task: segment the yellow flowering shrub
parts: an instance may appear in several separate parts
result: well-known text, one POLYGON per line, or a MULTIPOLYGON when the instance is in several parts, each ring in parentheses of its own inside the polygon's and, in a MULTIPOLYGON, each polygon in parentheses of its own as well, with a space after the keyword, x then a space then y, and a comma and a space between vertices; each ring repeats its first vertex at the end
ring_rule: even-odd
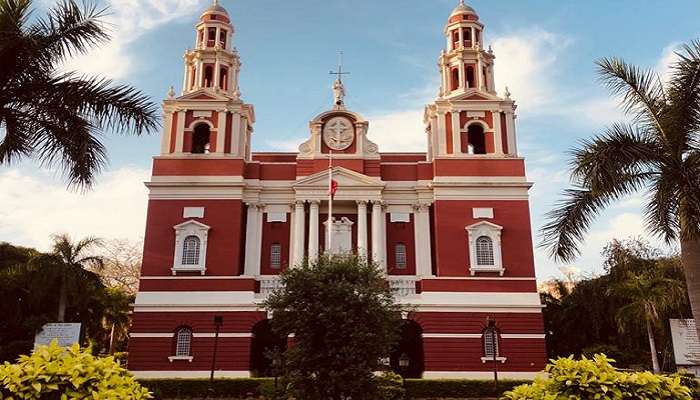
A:
POLYGON ((546 367, 547 377, 539 377, 531 384, 521 385, 504 394, 504 399, 513 400, 585 400, 589 399, 616 400, 692 400, 690 389, 682 384, 680 376, 670 376, 656 375, 648 371, 636 372, 626 372, 617 370, 611 363, 615 361, 602 354, 597 354, 591 359, 583 357, 578 361, 572 357, 556 359, 546 367))
POLYGON ((101 400, 124 400, 152 399, 150 392, 139 384, 130 373, 111 357, 94 357, 87 349, 83 350, 76 344, 69 348, 61 347, 54 341, 48 346, 40 346, 29 356, 23 354, 15 364, 6 363, 0 367, 0 400, 36 399, 67 400, 72 399, 101 400))

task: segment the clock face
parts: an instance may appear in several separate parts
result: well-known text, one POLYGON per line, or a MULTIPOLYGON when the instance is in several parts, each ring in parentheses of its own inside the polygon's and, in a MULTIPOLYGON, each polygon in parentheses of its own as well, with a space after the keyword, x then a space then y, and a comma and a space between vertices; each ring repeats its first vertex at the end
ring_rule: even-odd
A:
POLYGON ((323 130, 323 138, 326 145, 333 150, 343 150, 347 148, 352 144, 354 137, 353 127, 351 121, 343 117, 334 117, 325 123, 323 130))

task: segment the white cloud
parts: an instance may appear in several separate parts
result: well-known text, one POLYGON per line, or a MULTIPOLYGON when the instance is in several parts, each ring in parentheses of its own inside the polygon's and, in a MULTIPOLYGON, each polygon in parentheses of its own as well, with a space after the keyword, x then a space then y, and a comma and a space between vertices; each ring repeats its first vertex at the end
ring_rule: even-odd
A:
POLYGON ((565 36, 544 30, 537 27, 529 27, 526 35, 519 32, 508 35, 495 36, 492 43, 493 50, 497 57, 494 69, 499 94, 504 94, 506 85, 522 109, 534 109, 552 101, 553 96, 556 92, 554 83, 551 79, 556 68, 556 63, 561 51, 571 44, 572 40, 565 36))
POLYGON ((164 24, 186 16, 191 16, 204 6, 205 1, 201 0, 107 0, 110 13, 104 18, 107 23, 111 24, 111 38, 110 42, 84 55, 68 60, 64 68, 68 70, 74 70, 82 73, 103 75, 113 79, 122 79, 130 73, 134 66, 134 61, 129 55, 128 47, 134 41, 144 34, 164 24))
POLYGON ((297 152, 300 145, 308 139, 306 138, 290 138, 292 139, 280 140, 264 140, 267 147, 274 151, 291 152, 297 152))
POLYGON ((655 69, 659 74, 664 82, 666 82, 670 79, 671 75, 671 67, 679 58, 676 53, 680 50, 681 46, 681 42, 673 42, 666 46, 663 50, 655 68, 655 69))
POLYGON ((407 152, 414 151, 427 151, 427 142, 425 130, 423 122, 423 109, 412 109, 410 110, 400 111, 373 116, 368 118, 370 122, 368 133, 369 139, 378 144, 380 151, 403 151, 407 152))
POLYGON ((74 239, 90 235, 105 238, 123 238, 137 240, 143 236, 145 221, 147 198, 147 191, 143 183, 149 176, 149 170, 125 167, 102 175, 97 185, 88 193, 79 193, 68 191, 63 183, 44 171, 35 175, 29 175, 18 169, 8 169, 0 171, 0 202, 3 206, 0 210, 0 241, 48 250, 50 243, 50 234, 68 232, 74 239))

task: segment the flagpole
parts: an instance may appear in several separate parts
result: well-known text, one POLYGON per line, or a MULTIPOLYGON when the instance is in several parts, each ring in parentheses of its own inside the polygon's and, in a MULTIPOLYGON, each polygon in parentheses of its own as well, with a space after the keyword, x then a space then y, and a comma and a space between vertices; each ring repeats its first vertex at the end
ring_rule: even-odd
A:
POLYGON ((327 242, 329 247, 326 250, 328 255, 331 256, 332 244, 333 223, 332 208, 333 203, 332 166, 332 150, 329 150, 329 163, 328 186, 328 194, 329 198, 328 217, 327 232, 328 238, 327 242))

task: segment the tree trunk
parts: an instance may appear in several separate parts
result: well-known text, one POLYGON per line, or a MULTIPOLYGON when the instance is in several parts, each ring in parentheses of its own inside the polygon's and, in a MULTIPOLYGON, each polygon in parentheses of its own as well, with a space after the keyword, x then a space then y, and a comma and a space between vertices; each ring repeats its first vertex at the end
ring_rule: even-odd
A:
POLYGON ((115 329, 115 325, 117 325, 113 322, 111 327, 109 339, 109 350, 108 348, 109 354, 114 354, 114 343, 115 329))
POLYGON ((681 240, 681 258, 684 271, 689 299, 693 316, 696 322, 696 329, 699 338, 700 336, 700 240, 681 240))
POLYGON ((651 354, 653 371, 656 374, 660 373, 660 370, 658 358, 654 337, 653 327, 651 321, 647 318, 646 323, 647 332, 651 354))
POLYGON ((58 322, 64 322, 65 318, 65 312, 67 300, 67 292, 65 274, 64 272, 61 277, 59 292, 58 315, 58 319, 57 317, 58 322))

